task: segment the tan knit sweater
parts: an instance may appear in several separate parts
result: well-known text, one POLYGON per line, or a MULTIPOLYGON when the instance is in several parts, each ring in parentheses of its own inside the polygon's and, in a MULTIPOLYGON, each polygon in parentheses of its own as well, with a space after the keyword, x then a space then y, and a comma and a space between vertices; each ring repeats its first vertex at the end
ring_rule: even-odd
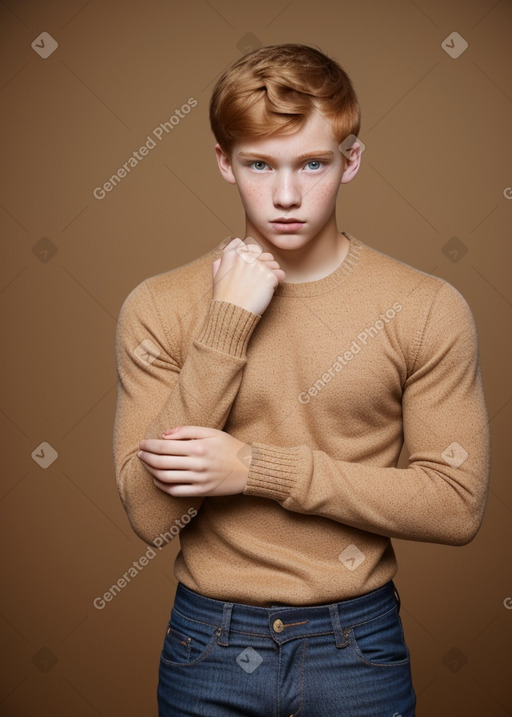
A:
POLYGON ((351 244, 345 260, 329 275, 313 282, 280 284, 262 317, 229 302, 212 300, 212 263, 220 254, 222 244, 182 267, 145 279, 129 293, 120 310, 116 341, 118 389, 114 439, 114 465, 119 492, 132 527, 143 540, 161 547, 180 525, 181 550, 175 561, 175 576, 192 590, 216 599, 266 606, 276 603, 303 605, 335 602, 369 592, 394 577, 397 567, 390 537, 458 545, 472 540, 482 521, 488 490, 490 443, 475 324, 468 303, 450 283, 389 257, 345 232, 351 244), (218 428, 251 445, 253 450, 245 493, 224 497, 174 498, 159 490, 136 454, 141 438, 160 438, 163 430, 182 424, 218 428), (408 468, 396 468, 404 439, 409 453, 408 468))

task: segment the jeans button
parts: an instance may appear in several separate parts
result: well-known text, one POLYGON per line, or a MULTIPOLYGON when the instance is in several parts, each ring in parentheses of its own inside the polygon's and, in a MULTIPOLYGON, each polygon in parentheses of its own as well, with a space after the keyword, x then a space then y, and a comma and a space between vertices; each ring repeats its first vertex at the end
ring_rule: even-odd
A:
POLYGON ((280 619, 278 619, 274 621, 273 626, 274 631, 278 633, 282 632, 284 628, 284 624, 283 623, 280 619))

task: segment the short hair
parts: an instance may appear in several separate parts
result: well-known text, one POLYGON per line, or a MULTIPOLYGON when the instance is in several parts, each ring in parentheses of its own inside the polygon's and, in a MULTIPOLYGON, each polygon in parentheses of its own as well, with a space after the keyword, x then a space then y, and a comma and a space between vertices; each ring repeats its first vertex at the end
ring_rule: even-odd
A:
POLYGON ((350 78, 340 65, 320 51, 307 45, 289 43, 262 47, 243 56, 224 72, 213 89, 209 107, 210 124, 215 138, 225 153, 230 154, 234 143, 238 141, 268 137, 275 134, 290 134, 300 129, 316 108, 330 121, 334 136, 339 144, 351 134, 358 136, 361 116, 357 97, 350 78))

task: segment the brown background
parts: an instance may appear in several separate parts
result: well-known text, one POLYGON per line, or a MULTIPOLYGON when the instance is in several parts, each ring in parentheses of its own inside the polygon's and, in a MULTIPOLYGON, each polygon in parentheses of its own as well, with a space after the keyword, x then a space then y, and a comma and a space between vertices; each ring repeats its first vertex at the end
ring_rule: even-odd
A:
POLYGON ((2 258, 0 284, 3 389, 0 416, 3 465, 0 510, 3 550, 0 639, 4 648, 0 713, 7 716, 138 717, 157 714, 155 694, 160 650, 176 584, 172 569, 177 541, 161 552, 103 611, 92 605, 147 549, 130 529, 116 491, 111 457, 116 384, 113 337, 119 309, 128 292, 145 278, 186 263, 244 228, 236 188, 222 181, 216 165, 207 116, 209 94, 222 69, 259 44, 297 42, 315 45, 338 60, 351 76, 362 106, 361 138, 366 145, 361 171, 352 183, 341 187, 338 209, 339 226, 374 247, 420 269, 447 279, 468 299, 477 323, 493 444, 491 492, 482 529, 470 546, 454 547, 395 541, 400 567, 396 582, 402 595, 402 616, 410 649, 419 716, 503 717, 512 714, 510 678, 512 624, 510 442, 510 259, 512 89, 510 84, 512 4, 505 0, 407 0, 344 2, 292 0, 262 0, 258 4, 229 0, 109 2, 7 0, 0 3, 1 199, 2 258), (103 201, 93 197, 94 188, 101 185, 191 96, 199 103, 103 201), (470 45, 456 60, 445 52, 441 43, 456 30, 470 45), (44 60, 30 45, 44 30, 57 40, 58 48, 44 60), (31 456, 45 440, 59 456, 47 469, 31 456))

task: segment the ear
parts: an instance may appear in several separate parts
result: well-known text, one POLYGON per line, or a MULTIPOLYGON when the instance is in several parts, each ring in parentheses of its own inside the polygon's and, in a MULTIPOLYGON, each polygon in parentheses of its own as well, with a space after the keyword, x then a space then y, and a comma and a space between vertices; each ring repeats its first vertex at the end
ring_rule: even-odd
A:
POLYGON ((354 142, 349 149, 343 151, 344 169, 340 182, 341 183, 348 183, 354 178, 358 171, 360 166, 362 152, 364 151, 361 142, 356 138, 354 142))
POLYGON ((221 174, 226 181, 232 184, 236 184, 236 179, 233 173, 229 156, 227 155, 218 143, 214 147, 215 150, 217 161, 221 174))

